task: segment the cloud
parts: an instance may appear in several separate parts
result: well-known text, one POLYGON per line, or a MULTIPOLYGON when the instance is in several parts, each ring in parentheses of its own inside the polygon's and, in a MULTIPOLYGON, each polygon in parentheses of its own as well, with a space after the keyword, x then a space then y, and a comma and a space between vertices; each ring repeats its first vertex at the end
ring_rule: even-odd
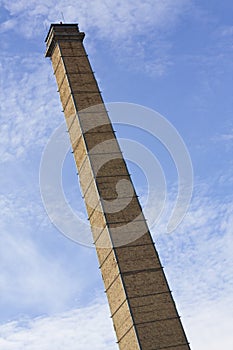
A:
POLYGON ((158 0, 147 0, 143 2, 138 0, 134 1, 129 0, 127 1, 120 0, 116 1, 108 0, 103 1, 99 0, 79 1, 67 1, 65 7, 61 0, 57 1, 51 0, 49 3, 43 0, 37 1, 34 0, 29 2, 24 0, 14 3, 8 0, 4 0, 4 6, 8 11, 10 15, 17 18, 17 30, 19 30, 27 37, 29 37, 43 31, 42 23, 59 22, 62 18, 62 12, 66 22, 80 22, 85 29, 94 29, 97 35, 112 40, 118 38, 125 39, 143 33, 147 30, 152 28, 156 29, 167 28, 174 23, 190 4, 190 0, 166 0, 162 1, 158 0))
POLYGON ((192 311, 192 315, 187 318, 186 325, 188 337, 191 341, 191 349, 203 350, 208 349, 214 350, 225 349, 231 349, 233 345, 232 328, 231 323, 232 325, 233 311, 232 299, 230 296, 227 298, 213 303, 200 303, 200 306, 196 305, 192 311))
POLYGON ((142 2, 139 0, 134 1, 112 0, 67 1, 65 8, 63 1, 50 0, 49 4, 43 0, 37 1, 34 0, 29 2, 24 0, 14 3, 8 0, 5 0, 4 6, 8 13, 9 19, 13 18, 15 22, 15 31, 22 36, 28 39, 35 38, 42 35, 45 37, 51 23, 58 23, 62 20, 68 23, 75 23, 79 22, 80 30, 84 30, 88 37, 87 46, 90 50, 95 50, 97 42, 106 41, 110 49, 110 52, 114 52, 114 56, 119 61, 124 61, 124 65, 132 70, 138 70, 143 64, 143 70, 150 75, 159 76, 163 75, 171 65, 168 49, 167 40, 168 33, 172 32, 176 25, 182 17, 189 13, 191 6, 191 0, 147 0, 142 2), (153 56, 148 50, 154 48, 153 56))
POLYGON ((16 20, 14 19, 10 19, 6 21, 4 21, 4 22, 0 24, 0 33, 3 33, 14 28, 16 24, 16 20))
POLYGON ((222 36, 230 37, 231 38, 233 34, 233 26, 226 26, 222 28, 221 32, 222 36))
MULTIPOLYGON (((5 0, 2 5, 8 12, 8 18, 2 24, 2 31, 13 30, 25 37, 34 39, 38 35, 45 35, 51 22, 59 21, 62 11, 67 22, 76 22, 78 17, 80 24, 90 36, 89 44, 96 42, 96 38, 109 41, 118 60, 123 60, 130 69, 138 70, 141 66, 146 74, 159 76, 163 75, 172 63, 169 57, 166 53, 169 48, 163 39, 151 40, 150 49, 157 54, 148 55, 147 44, 149 37, 162 29, 166 32, 169 27, 174 25, 179 18, 188 7, 189 0, 176 0, 154 1, 148 0, 143 2, 137 1, 101 1, 77 2, 69 1, 64 9, 62 1, 50 1, 50 5, 44 1, 22 1, 14 2, 5 0), (119 47, 122 49, 118 55, 119 47), (145 32, 147 37, 143 38, 145 32)), ((1 115, 0 146, 0 161, 4 162, 25 156, 26 152, 35 150, 35 148, 44 145, 48 136, 61 120, 59 96, 54 95, 56 87, 51 67, 42 56, 31 53, 23 52, 16 56, 10 53, 10 46, 2 53, 1 60, 1 94, 0 101, 1 115), (51 115, 56 116, 52 120, 51 115)))
POLYGON ((2 58, 1 67, 1 97, 0 95, 1 113, 0 146, 0 158, 2 162, 18 158, 25 154, 25 150, 32 151, 37 147, 41 147, 45 145, 49 134, 60 121, 59 116, 61 116, 58 96, 54 95, 55 87, 55 82, 53 78, 51 68, 46 63, 43 57, 33 55, 28 57, 12 56, 6 56, 2 58), (52 120, 51 113, 55 116, 52 120))
MULTIPOLYGON (((162 222, 167 215, 169 210, 165 211, 159 225, 153 229, 155 239, 164 262, 168 270, 172 282, 178 289, 178 294, 182 295, 181 299, 185 302, 186 294, 188 305, 191 302, 195 304, 201 300, 217 300, 226 296, 229 292, 233 285, 233 271, 231 262, 233 249, 232 232, 231 226, 233 222, 233 206, 230 198, 215 198, 209 193, 210 187, 207 191, 202 189, 198 194, 198 187, 196 183, 194 193, 194 197, 192 201, 191 206, 182 223, 175 231, 169 235, 163 234, 165 224, 162 222), (193 286, 197 286, 195 293, 193 293, 193 286)), ((172 204, 168 203, 169 209, 171 211, 172 204)))
MULTIPOLYGON (((118 348, 107 305, 101 300, 94 300, 92 304, 86 307, 72 310, 52 316, 32 318, 23 318, 0 325, 0 347, 5 350, 32 350, 37 349, 40 343, 40 350, 49 350, 51 349, 62 350, 67 347, 70 350, 76 350, 109 349, 113 350, 118 348)), ((227 302, 231 300, 227 300, 212 304, 204 303, 192 310, 192 316, 186 318, 185 327, 188 338, 191 342, 191 348, 198 350, 204 350, 208 348, 215 350, 222 348, 226 349, 230 349, 233 344, 231 333, 232 308, 228 307, 227 302)))
MULTIPOLYGON (((186 330, 191 347, 201 350, 211 347, 211 349, 232 348, 232 338, 229 332, 229 325, 232 319, 233 301, 231 295, 233 284, 232 253, 233 249, 232 231, 233 219, 233 206, 230 198, 214 197, 212 193, 213 183, 205 184, 196 183, 193 201, 184 221, 175 232, 169 235, 163 235, 163 221, 153 230, 157 248, 162 259, 166 274, 186 330)), ((27 313, 28 304, 33 306, 38 314, 45 312, 52 314, 60 308, 55 304, 61 302, 61 310, 72 295, 70 291, 76 288, 74 278, 70 278, 59 263, 43 255, 24 233, 26 220, 22 220, 20 226, 17 216, 22 216, 16 198, 1 197, 0 206, 4 218, 8 218, 7 226, 8 232, 12 232, 8 225, 15 219, 17 228, 19 232, 12 237, 4 232, 4 226, 0 227, 2 235, 1 258, 1 266, 5 267, 6 271, 1 278, 1 284, 4 296, 15 296, 13 301, 16 306, 19 299, 22 304, 22 310, 27 313), (34 307, 41 304, 41 308, 34 307)), ((53 344, 54 348, 59 350, 61 346, 71 349, 108 349, 115 346, 109 315, 105 306, 101 303, 95 301, 91 306, 61 314, 33 319, 21 319, 19 316, 18 321, 3 324, 0 328, 0 346, 7 350, 36 349, 36 345, 41 338, 40 349, 47 350, 53 344)), ((26 212, 23 208, 23 215, 34 216, 31 211, 26 212)), ((170 211, 172 204, 172 199, 168 204, 170 211)), ((79 280, 81 289, 84 284, 79 280)))
MULTIPOLYGON (((233 207, 230 199, 214 198, 211 194, 210 186, 200 184, 196 189, 191 207, 184 221, 176 231, 169 235, 164 235, 162 223, 154 237, 159 252, 180 314, 189 340, 192 348, 199 350, 210 348, 214 350, 221 348, 231 348, 233 344, 233 339, 230 331, 233 306, 232 294, 233 278, 232 260, 233 242, 232 244, 233 207)), ((0 347, 6 350, 34 350, 40 344, 40 350, 46 350, 52 347, 57 350, 67 348, 71 350, 108 349, 117 349, 115 337, 109 316, 109 311, 106 304, 103 300, 94 300, 90 306, 76 309, 50 316, 35 318, 20 318, 16 321, 5 323, 0 326, 0 347)), ((9 205, 5 201, 3 216, 9 215, 9 205)), ((57 290, 51 291, 51 298, 61 298, 57 290)), ((17 248, 25 253, 24 244, 17 248)), ((5 249, 9 254, 9 246, 4 245, 5 249)), ((29 254, 33 257, 32 251, 27 248, 29 254)))
MULTIPOLYGON (((90 281, 83 281, 82 270, 79 266, 83 252, 79 248, 79 255, 78 259, 74 257, 71 262, 68 257, 71 252, 68 245, 69 241, 64 239, 60 241, 55 239, 55 232, 51 229, 51 224, 46 216, 44 211, 35 199, 28 193, 24 195, 18 191, 13 195, 0 195, 0 209, 1 213, 0 232, 1 245, 0 246, 0 275, 1 297, 0 301, 1 313, 1 319, 11 318, 21 314, 31 314, 52 313, 65 310, 69 306, 74 304, 76 298, 80 298, 80 296, 90 281), (51 230, 54 235, 50 238, 51 230), (74 273, 77 278, 73 279, 74 273)), ((85 254, 87 262, 93 259, 87 251, 85 254)))
POLYGON ((232 141, 233 139, 233 133, 227 133, 225 134, 219 135, 217 139, 223 141, 232 141))
POLYGON ((32 319, 23 318, 15 321, 0 325, 0 348, 6 350, 37 350, 39 343, 40 350, 49 350, 53 349, 60 350, 66 349, 73 350, 93 350, 116 349, 118 348, 110 318, 109 311, 107 305, 100 300, 95 300, 92 305, 84 308, 72 310, 68 312, 55 315, 51 317, 43 317, 32 319))
MULTIPOLYGON (((171 289, 189 340, 193 349, 202 350, 209 348, 216 350, 220 348, 229 349, 233 346, 233 339, 229 329, 233 315, 233 300, 232 296, 233 280, 233 266, 232 262, 233 246, 233 204, 230 196, 217 196, 213 194, 213 189, 217 186, 214 182, 205 183, 196 181, 191 205, 183 221, 177 229, 170 234, 165 234, 167 221, 174 204, 175 190, 170 188, 167 203, 160 221, 151 230, 158 251, 171 289)), ((152 207, 144 214, 149 222, 154 211, 152 207)), ((218 180, 221 187, 222 176, 218 180)))
MULTIPOLYGON (((224 126, 222 132, 216 133, 216 135, 212 137, 212 142, 216 148, 217 152, 221 152, 224 150, 225 153, 230 155, 230 157, 227 161, 227 169, 231 169, 231 165, 232 161, 231 156, 232 149, 233 133, 232 123, 230 119, 226 126, 224 126)), ((229 177, 229 171, 227 171, 223 174, 221 174, 221 177, 224 178, 229 177)), ((230 174, 231 179, 232 178, 232 174, 230 174)))

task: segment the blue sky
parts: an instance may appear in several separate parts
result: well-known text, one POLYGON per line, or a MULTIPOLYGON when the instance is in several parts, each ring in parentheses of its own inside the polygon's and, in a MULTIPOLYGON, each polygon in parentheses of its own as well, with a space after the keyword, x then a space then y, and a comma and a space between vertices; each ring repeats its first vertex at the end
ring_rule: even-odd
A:
MULTIPOLYGON (((63 13, 66 22, 78 22, 80 29, 86 33, 85 44, 92 66, 106 102, 130 102, 156 110, 175 126, 183 139, 191 156, 194 173, 193 197, 187 215, 176 231, 169 235, 164 233, 166 217, 170 212, 173 205, 177 182, 175 169, 169 156, 158 143, 147 138, 132 128, 122 125, 115 125, 118 138, 133 139, 145 145, 158 157, 168 184, 167 203, 161 220, 151 229, 192 348, 196 350, 213 349, 232 349, 233 339, 231 330, 233 303, 232 295, 233 279, 232 257, 233 249, 232 189, 233 185, 232 157, 233 127, 232 117, 233 103, 232 95, 233 85, 232 43, 233 33, 232 13, 233 6, 231 1, 163 0, 127 1, 66 1, 65 7, 60 0, 17 1, 0 0, 0 58, 0 116, 1 120, 0 137, 0 206, 1 210, 0 233, 0 348, 6 350, 36 349, 39 342, 41 350, 54 349, 117 349, 101 278, 94 249, 79 245, 64 237, 49 220, 42 203, 39 185, 39 171, 42 152, 52 133, 64 120, 50 61, 44 58, 45 45, 44 40, 51 22, 60 22, 63 13)), ((72 155, 68 155, 64 164, 63 175, 64 191, 73 208, 86 218, 80 193, 72 155)), ((129 167, 142 202, 146 196, 145 175, 129 160, 129 167)), ((150 219, 156 209, 152 206, 147 208, 146 216, 150 219)))

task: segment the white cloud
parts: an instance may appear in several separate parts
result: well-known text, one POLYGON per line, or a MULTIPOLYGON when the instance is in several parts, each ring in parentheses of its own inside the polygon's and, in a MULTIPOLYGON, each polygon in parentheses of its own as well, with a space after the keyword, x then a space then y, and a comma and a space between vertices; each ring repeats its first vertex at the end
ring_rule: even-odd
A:
POLYGON ((232 299, 230 294, 229 297, 215 302, 202 302, 199 306, 197 305, 192 310, 192 314, 187 318, 186 325, 188 330, 187 334, 190 340, 191 338, 191 348, 197 350, 204 350, 209 349, 213 350, 226 349, 232 349, 233 345, 232 328, 233 310, 232 299))
POLYGON ((4 21, 4 22, 0 24, 0 33, 3 33, 9 30, 13 29, 16 24, 16 20, 14 19, 10 19, 6 21, 4 21))
MULTIPOLYGON (((230 197, 220 198, 214 197, 212 193, 213 183, 206 185, 195 183, 194 196, 189 211, 180 226, 172 234, 164 234, 166 225, 165 219, 171 211, 174 201, 168 201, 166 209, 157 227, 153 228, 155 242, 165 270, 176 303, 184 324, 192 349, 203 350, 207 348, 216 349, 223 348, 230 349, 233 343, 233 339, 229 331, 229 323, 231 323, 233 306, 232 290, 233 286, 233 267, 232 263, 233 245, 233 205, 230 197)), ((153 214, 153 207, 146 216, 153 214)))
MULTIPOLYGON (((14 2, 5 0, 2 5, 10 13, 10 18, 2 24, 2 30, 14 29, 28 38, 34 38, 38 33, 46 35, 47 29, 41 24, 46 22, 48 27, 51 22, 59 21, 62 11, 67 22, 76 22, 77 18, 86 32, 91 34, 89 44, 97 38, 113 41, 115 56, 122 60, 132 69, 137 70, 142 67, 147 74, 161 76, 171 64, 169 57, 165 53, 168 48, 162 39, 156 39, 152 46, 156 52, 156 56, 147 55, 147 41, 142 38, 146 32, 147 38, 156 31, 165 30, 174 24, 189 4, 189 0, 143 1, 109 1, 67 2, 65 9, 62 1, 50 1, 49 5, 44 1, 22 1, 14 2), (119 44, 125 51, 118 55, 119 44), (135 38, 141 36, 140 40, 135 38)), ((42 56, 32 54, 28 56, 24 54, 19 56, 12 55, 8 52, 2 52, 1 67, 1 91, 0 103, 1 115, 0 146, 0 161, 3 162, 24 156, 26 151, 31 151, 37 146, 44 145, 49 134, 60 121, 59 117, 61 108, 58 96, 54 95, 56 85, 52 73, 52 69, 42 56), (51 120, 51 115, 55 116, 51 120)))
POLYGON ((223 134, 217 137, 219 138, 216 139, 220 140, 225 141, 232 141, 233 139, 233 133, 225 133, 227 134, 223 134))
POLYGON ((3 4, 9 15, 15 22, 14 29, 20 34, 27 38, 34 38, 40 35, 46 36, 51 23, 58 23, 64 19, 68 23, 75 23, 79 22, 80 29, 86 32, 88 38, 86 46, 90 49, 95 47, 97 41, 102 40, 107 41, 114 53, 114 57, 121 61, 124 61, 124 65, 133 70, 139 70, 139 67, 143 67, 144 72, 150 75, 159 76, 163 75, 167 70, 171 64, 171 59, 168 52, 169 48, 167 35, 176 25, 179 21, 181 17, 187 15, 190 11, 192 4, 192 0, 147 0, 142 2, 139 0, 134 1, 130 0, 126 1, 122 0, 115 1, 111 0, 67 1, 65 8, 63 1, 50 0, 49 4, 43 0, 37 1, 33 0, 29 2, 24 0, 15 3, 9 0, 5 0, 3 4), (150 49, 154 49, 153 56, 148 50, 148 42, 150 49))
POLYGON ((29 2, 24 0, 16 2, 5 0, 3 4, 5 8, 9 11, 10 15, 17 17, 17 30, 20 30, 25 36, 29 37, 44 30, 41 23, 59 22, 62 18, 62 12, 66 22, 79 22, 83 28, 95 29, 97 35, 111 40, 116 38, 127 39, 132 36, 142 33, 149 29, 154 29, 167 28, 174 23, 177 19, 187 8, 190 4, 190 0, 166 0, 162 1, 158 0, 147 0, 142 2, 138 0, 134 1, 129 0, 127 1, 120 0, 116 1, 108 0, 103 1, 99 0, 79 1, 75 1, 71 0, 66 2, 66 6, 64 8, 64 2, 60 1, 50 0, 49 4, 43 0, 37 1, 33 0, 29 2))
POLYGON ((6 350, 37 350, 39 345, 40 350, 52 350, 50 349, 62 350, 66 349, 73 350, 102 350, 106 349, 111 350, 118 348, 115 337, 107 305, 100 301, 96 300, 92 305, 84 308, 74 310, 51 317, 43 317, 32 319, 21 319, 17 321, 7 323, 0 326, 0 348, 6 350))
MULTIPOLYGON (((233 306, 232 293, 233 279, 232 260, 233 242, 232 238, 233 208, 230 198, 213 198, 209 185, 197 186, 190 210, 181 226, 174 233, 164 236, 162 223, 155 235, 156 244, 164 265, 166 274, 185 327, 192 348, 199 350, 209 348, 216 350, 222 347, 231 349, 232 343, 232 337, 229 333, 229 324, 231 323, 233 306)), ((35 349, 42 334, 43 340, 40 344, 40 349, 48 350, 52 343, 56 350, 61 346, 71 349, 114 349, 115 344, 108 312, 103 311, 105 307, 96 303, 89 308, 85 308, 60 315, 12 322, 0 326, 0 346, 7 350, 35 349), (101 333, 104 328, 110 330, 101 333), (98 326, 102 324, 100 332, 98 326)), ((8 272, 12 272, 13 279, 9 277, 7 283, 11 290, 4 289, 4 279, 0 282, 3 286, 3 295, 11 295, 14 289, 22 290, 19 281, 25 282, 25 291, 17 297, 23 300, 33 298, 45 308, 46 303, 51 305, 49 312, 53 312, 52 307, 57 302, 71 297, 69 290, 73 288, 73 281, 65 276, 63 270, 45 257, 41 257, 32 242, 24 240, 3 235, 0 255, 3 262, 0 266, 9 266, 8 272), (22 266, 27 278, 22 280, 22 266), (63 289, 63 285, 67 286, 67 295, 63 289), (11 264, 15 260, 15 267, 11 264)), ((19 208, 12 207, 16 199, 9 200, 2 197, 0 209, 10 222, 19 208)), ((17 226, 21 232, 23 226, 17 226)), ((84 287, 81 281, 80 288, 84 287)))
MULTIPOLYGON (((233 284, 233 272, 231 265, 233 246, 232 235, 233 207, 230 198, 218 199, 213 197, 205 192, 197 193, 197 187, 196 186, 191 206, 182 223, 175 232, 169 235, 162 234, 164 226, 162 222, 158 227, 153 229, 155 232, 155 240, 158 241, 158 246, 164 261, 168 268, 171 269, 171 278, 173 282, 178 288, 183 298, 185 293, 191 294, 189 299, 195 304, 201 295, 206 300, 210 298, 215 299, 220 299, 228 293, 233 284), (193 285, 198 286, 195 294, 191 297, 193 285)), ((164 216, 166 217, 167 211, 164 216)))
MULTIPOLYGON (((170 234, 165 234, 167 222, 174 206, 174 200, 176 193, 175 188, 169 188, 167 202, 162 215, 157 225, 152 228, 153 237, 164 267, 166 276, 184 326, 192 349, 199 350, 212 349, 216 350, 221 348, 228 349, 232 348, 233 340, 230 330, 233 313, 233 300, 232 296, 233 282, 233 266, 232 262, 233 250, 233 208, 231 196, 215 197, 212 192, 217 183, 215 178, 212 182, 207 184, 196 181, 193 198, 189 209, 183 221, 177 229, 170 234)), ((156 208, 147 205, 146 217, 149 223, 153 222, 153 218, 156 208)), ((143 196, 142 203, 146 200, 143 196)), ((155 195, 159 202, 160 198, 155 195)))
POLYGON ((48 136, 54 128, 60 122, 59 118, 61 109, 58 96, 54 95, 55 85, 54 77, 52 75, 51 67, 47 66, 43 57, 39 58, 38 56, 21 57, 17 56, 10 57, 5 56, 2 60, 1 67, 1 94, 0 98, 1 112, 0 147, 0 156, 1 162, 12 160, 23 155, 25 151, 33 151, 36 147, 45 145, 48 136), (51 120, 51 112, 53 111, 54 118, 51 120))
MULTIPOLYGON (((1 213, 0 232, 1 245, 0 246, 0 279, 1 297, 0 302, 2 319, 23 313, 30 314, 31 309, 33 313, 50 313, 66 309, 69 305, 73 305, 75 298, 79 298, 81 289, 89 282, 84 282, 78 267, 73 267, 66 260, 65 254, 61 253, 57 256, 58 243, 54 238, 54 246, 49 247, 50 240, 44 238, 44 231, 47 235, 51 234, 51 225, 43 210, 39 204, 28 195, 20 196, 18 192, 16 195, 0 196, 0 209, 1 213), (77 276, 73 281, 74 272, 77 276)), ((66 248, 66 242, 61 242, 64 251, 66 248)), ((83 255, 80 251, 80 261, 83 255)), ((74 257, 73 263, 78 263, 74 257)))
MULTIPOLYGON (((83 308, 75 309, 68 312, 46 317, 40 317, 32 319, 24 318, 0 325, 0 347, 5 350, 32 350, 37 349, 39 344, 41 350, 49 350, 51 349, 62 350, 67 347, 70 350, 118 349, 112 323, 107 305, 100 300, 95 300, 90 306, 83 308)), ((225 349, 230 349, 233 344, 233 340, 231 332, 232 308, 228 304, 230 300, 225 299, 216 303, 203 303, 191 310, 191 315, 185 319, 185 327, 188 338, 191 342, 191 348, 197 350, 205 350, 210 348, 214 350, 225 349)))
POLYGON ((233 26, 226 26, 222 28, 221 32, 222 36, 232 37, 233 33, 233 26))

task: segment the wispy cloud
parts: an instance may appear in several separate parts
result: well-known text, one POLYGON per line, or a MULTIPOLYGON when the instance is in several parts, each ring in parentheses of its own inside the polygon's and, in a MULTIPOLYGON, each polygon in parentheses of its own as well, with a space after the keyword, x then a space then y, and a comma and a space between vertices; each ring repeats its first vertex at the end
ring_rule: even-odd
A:
MULTIPOLYGON (((233 207, 230 199, 214 198, 211 194, 210 186, 200 184, 196 189, 191 207, 184 221, 176 231, 169 235, 163 235, 163 223, 155 229, 154 238, 165 269, 173 294, 184 324, 192 348, 203 350, 207 347, 216 350, 222 347, 231 348, 233 341, 229 329, 232 317, 233 303, 231 295, 233 284, 232 253, 233 249, 232 231, 233 219, 233 207)), ((52 316, 19 320, 3 324, 0 328, 0 345, 4 350, 35 349, 40 339, 40 349, 47 350, 52 346, 58 350, 67 347, 71 349, 112 349, 116 348, 114 335, 108 310, 105 302, 93 300, 93 305, 79 309, 74 309, 68 312, 52 316)), ((23 244, 20 249, 22 255, 26 251, 34 257, 34 252, 23 244)), ((58 290, 50 290, 51 298, 59 295, 58 290)), ((9 252, 9 245, 4 244, 5 249, 9 252)), ((54 272, 50 270, 50 265, 46 265, 49 273, 54 272)))
POLYGON ((61 118, 59 99, 53 92, 50 96, 50 90, 54 92, 55 84, 51 71, 42 57, 34 56, 25 57, 13 56, 11 57, 6 55, 1 61, 1 87, 0 104, 1 118, 0 141, 0 161, 3 162, 8 160, 12 160, 23 155, 26 149, 33 151, 36 147, 45 145, 48 136, 54 128, 60 122, 59 115, 61 118), (54 112, 54 119, 50 118, 52 109, 54 112))
POLYGON ((233 35, 233 26, 224 26, 221 31, 222 36, 230 37, 230 39, 233 35))
POLYGON ((29 2, 22 0, 16 3, 6 0, 3 5, 8 12, 9 19, 2 25, 11 30, 15 30, 19 34, 29 39, 43 35, 45 36, 51 23, 63 21, 63 17, 67 23, 71 22, 80 24, 80 30, 84 30, 87 35, 89 48, 95 47, 97 41, 105 40, 114 53, 114 57, 124 62, 131 69, 138 70, 142 64, 149 75, 160 76, 166 72, 170 65, 170 61, 167 43, 167 38, 168 33, 172 32, 183 16, 190 12, 192 0, 147 0, 143 2, 139 0, 133 1, 130 0, 126 1, 121 0, 115 1, 109 0, 69 1, 64 8, 64 1, 49 0, 49 3, 43 0, 37 1, 34 0, 29 2), (148 52, 148 43, 155 48, 155 52, 153 56, 148 52), (14 18, 14 25, 10 26, 6 24, 14 18))
POLYGON ((16 24, 16 20, 14 19, 10 19, 8 20, 7 20, 0 24, 0 33, 3 33, 14 28, 16 24))
MULTIPOLYGON (((80 22, 87 34, 92 33, 90 37, 90 47, 97 38, 108 40, 119 60, 125 60, 126 64, 134 70, 141 66, 148 75, 162 76, 172 63, 166 53, 168 46, 159 36, 153 44, 156 55, 147 55, 147 43, 151 33, 154 37, 156 32, 165 31, 174 26, 190 4, 190 0, 177 0, 153 1, 149 0, 142 2, 122 1, 91 1, 86 2, 80 1, 76 2, 70 1, 64 9, 64 2, 51 0, 49 4, 43 0, 30 2, 22 0, 18 2, 14 2, 6 0, 2 5, 7 11, 9 18, 1 24, 2 31, 14 30, 26 38, 34 38, 38 35, 45 35, 51 22, 59 21, 62 12, 67 22, 80 22), (121 55, 117 55, 118 49, 124 47, 125 48, 121 55), (142 38, 147 32, 147 40, 142 38)), ((55 83, 51 68, 42 56, 30 54, 11 55, 10 51, 3 51, 1 58, 1 93, 0 102, 1 116, 0 147, 0 161, 2 162, 25 156, 25 150, 31 150, 37 146, 44 145, 47 137, 54 127, 60 122, 59 115, 60 106, 58 96, 53 94, 56 90, 55 83), (51 111, 54 111, 55 118, 51 119, 51 111)), ((152 39, 150 49, 152 50, 152 39)))
MULTIPOLYGON (((1 214, 0 233, 1 244, 0 247, 0 290, 1 296, 0 300, 1 314, 1 319, 15 317, 20 314, 31 314, 52 313, 64 310, 76 303, 75 300, 80 298, 80 295, 90 281, 84 281, 82 273, 78 267, 79 263, 74 256, 71 263, 67 256, 69 248, 68 243, 65 239, 60 241, 49 237, 51 231, 55 234, 51 228, 51 224, 46 216, 41 203, 29 196, 29 193, 23 195, 18 192, 13 195, 0 195, 0 210, 1 214), (62 253, 60 250, 59 243, 62 247, 62 253), (74 273, 77 278, 73 279, 74 273)), ((87 261, 93 259, 87 251, 85 254, 87 261)), ((79 248, 79 256, 78 260, 82 260, 82 252, 79 248)))
MULTIPOLYGON (((191 341, 191 348, 194 349, 201 350, 210 349, 214 350, 225 349, 231 349, 233 345, 232 330, 231 326, 233 315, 232 299, 230 293, 227 298, 220 300, 216 302, 203 302, 193 308, 192 313, 188 318, 187 316, 186 325, 187 330, 186 332, 188 336, 191 341)), ((195 293, 195 290, 192 291, 195 293)))
MULTIPOLYGON (((208 185, 195 184, 194 195, 191 206, 182 224, 178 227, 176 231, 168 235, 163 234, 165 227, 163 221, 168 215, 171 210, 173 201, 169 202, 160 223, 153 229, 155 241, 163 262, 169 281, 182 316, 186 319, 193 318, 193 311, 196 318, 203 318, 203 324, 206 322, 205 328, 208 329, 210 323, 211 327, 215 327, 213 323, 218 324, 218 314, 223 312, 217 307, 226 308, 230 305, 233 307, 233 299, 230 297, 233 286, 233 270, 232 266, 233 240, 233 233, 232 229, 233 219, 233 207, 231 198, 215 198, 212 193, 212 188, 208 185), (206 317, 207 310, 216 319, 210 318, 209 321, 206 317), (199 314, 195 312, 194 310, 198 310, 199 314)), ((194 333, 196 328, 192 321, 189 321, 191 330, 194 326, 194 333)), ((221 327, 227 329, 227 321, 221 324, 221 327)), ((215 340, 220 345, 220 340, 217 336, 215 340)))
POLYGON ((117 349, 116 340, 111 322, 107 305, 100 300, 95 301, 92 305, 84 308, 74 310, 51 317, 43 317, 32 319, 25 318, 4 324, 0 326, 0 348, 6 350, 37 350, 39 343, 40 350, 49 350, 53 349, 60 350, 66 349, 73 350, 102 350, 117 349))
MULTIPOLYGON (((164 234, 166 227, 166 219, 170 215, 174 202, 170 195, 162 217, 158 224, 152 230, 154 239, 166 273, 175 300, 186 330, 192 348, 202 350, 209 348, 216 350, 220 348, 231 348, 233 341, 232 336, 229 332, 229 325, 233 316, 233 301, 232 297, 233 279, 233 266, 232 262, 233 246, 233 206, 231 197, 217 197, 213 195, 213 183, 205 184, 196 181, 192 203, 181 225, 172 234, 164 234)), ((153 213, 153 208, 149 208, 146 216, 150 222, 150 217, 153 213)), ((173 193, 169 189, 169 194, 173 193)))
POLYGON ((227 133, 219 135, 216 139, 220 141, 232 141, 233 139, 233 132, 229 132, 231 133, 227 133))
POLYGON ((62 20, 62 12, 66 22, 80 22, 85 29, 95 29, 98 36, 106 37, 110 40, 118 38, 125 39, 125 36, 134 36, 150 28, 158 29, 163 28, 167 29, 169 26, 174 24, 179 16, 185 11, 190 4, 190 0, 166 0, 162 1, 156 0, 147 0, 143 2, 138 0, 134 1, 127 1, 119 0, 116 2, 111 0, 99 1, 101 0, 77 1, 69 1, 65 7, 62 1, 50 0, 49 3, 43 0, 37 1, 29 1, 22 0, 16 3, 6 0, 3 6, 8 10, 10 15, 17 17, 17 30, 20 30, 25 36, 29 37, 36 33, 41 32, 44 30, 40 23, 48 23, 62 20))

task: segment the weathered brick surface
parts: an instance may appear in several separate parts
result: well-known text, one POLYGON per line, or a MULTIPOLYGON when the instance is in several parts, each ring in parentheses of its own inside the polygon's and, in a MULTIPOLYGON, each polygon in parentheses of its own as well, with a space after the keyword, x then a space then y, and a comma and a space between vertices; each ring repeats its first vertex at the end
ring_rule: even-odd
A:
POLYGON ((104 154, 96 154, 90 153, 89 155, 93 169, 94 175, 98 177, 109 176, 116 176, 124 174, 128 176, 128 172, 124 161, 122 158, 121 153, 115 154, 108 153, 104 154), (102 165, 101 167, 99 166, 102 165))
POLYGON ((109 233, 109 230, 106 224, 105 227, 100 231, 95 229, 95 228, 92 230, 94 242, 96 242, 96 248, 100 265, 102 262, 102 260, 104 260, 109 252, 109 249, 112 249, 112 244, 111 237, 109 233))
POLYGON ((130 306, 134 315, 135 322, 138 323, 158 320, 161 319, 166 319, 170 317, 176 317, 176 312, 174 304, 171 301, 170 293, 168 291, 164 293, 158 293, 146 295, 141 297, 131 298, 130 302, 130 306))
POLYGON ((140 350, 142 349, 139 344, 137 340, 138 337, 137 336, 135 329, 135 327, 132 327, 125 335, 125 336, 120 339, 119 342, 119 349, 122 350, 140 350))
POLYGON ((133 185, 132 185, 130 177, 127 173, 122 175, 110 176, 105 175, 107 176, 98 177, 97 175, 96 182, 97 186, 101 197, 102 198, 106 200, 113 200, 117 198, 129 197, 131 195, 136 196, 133 185))
POLYGON ((47 47, 46 56, 51 58, 69 134, 75 160, 79 174, 81 188, 84 198, 104 282, 120 350, 160 350, 164 349, 177 350, 190 350, 162 268, 132 183, 101 96, 82 42, 85 34, 79 32, 76 25, 60 25, 52 25, 46 40, 47 47))
POLYGON ((106 292, 109 302, 110 309, 112 314, 114 314, 123 303, 126 299, 126 295, 124 287, 122 283, 122 280, 120 275, 118 275, 114 281, 108 288, 106 291, 106 292))
POLYGON ((133 323, 132 319, 130 315, 130 311, 127 300, 125 300, 125 301, 122 305, 115 313, 112 318, 114 323, 116 332, 117 334, 117 338, 120 339, 126 335, 129 330, 133 327, 133 323))
MULTIPOLYGON (((183 345, 185 346, 185 341, 184 334, 182 329, 180 325, 179 319, 175 318, 174 319, 170 318, 172 319, 163 320, 155 322, 142 323, 137 325, 137 331, 140 338, 142 349, 150 350, 168 348, 183 345)), ((188 349, 188 345, 186 345, 183 350, 188 349)))
POLYGON ((136 246, 128 247, 129 246, 116 247, 116 252, 121 269, 122 273, 124 272, 128 272, 138 270, 143 270, 151 268, 159 268, 160 266, 159 259, 158 261, 157 255, 153 246, 150 242, 149 244, 141 245, 140 247, 136 246))
POLYGON ((110 254, 107 257, 102 263, 101 267, 101 271, 105 284, 106 290, 112 284, 119 274, 120 273, 118 264, 116 258, 114 250, 111 250, 110 254))

